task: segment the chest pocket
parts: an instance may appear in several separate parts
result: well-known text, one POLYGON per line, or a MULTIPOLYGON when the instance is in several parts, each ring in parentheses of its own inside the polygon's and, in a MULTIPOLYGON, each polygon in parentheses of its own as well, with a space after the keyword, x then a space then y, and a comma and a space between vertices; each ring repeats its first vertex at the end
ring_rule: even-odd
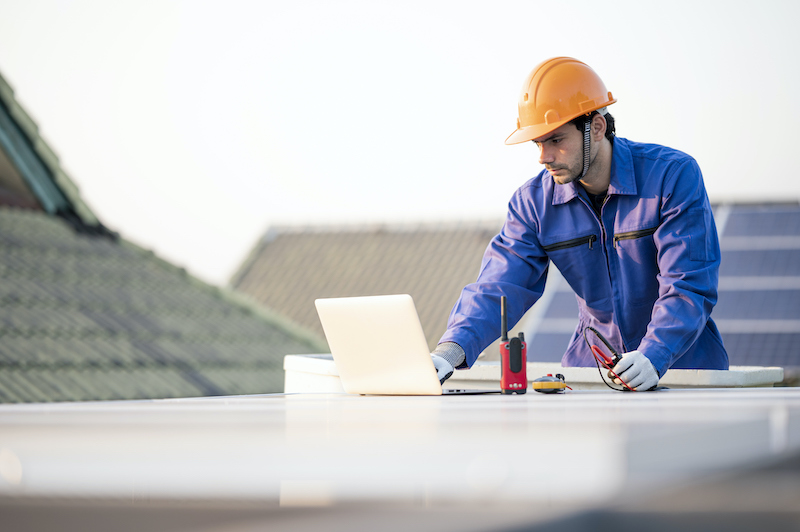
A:
POLYGON ((624 300, 631 304, 652 304, 658 296, 658 285, 657 276, 658 272, 657 257, 657 251, 653 235, 658 227, 651 228, 618 233, 614 235, 613 243, 620 265, 624 270, 619 277, 624 300))
POLYGON ((604 259, 601 246, 595 244, 598 239, 597 235, 592 234, 544 245, 543 249, 581 300, 582 299, 591 307, 601 309, 606 308, 610 301, 608 288, 606 263, 604 259), (599 283, 598 279, 605 280, 599 283))
POLYGON ((614 236, 614 245, 615 249, 618 248, 619 242, 625 240, 633 240, 653 235, 656 231, 657 227, 641 230, 619 233, 614 236))
POLYGON ((598 238, 594 235, 588 235, 588 236, 572 239, 565 241, 543 246, 544 251, 548 253, 556 251, 563 250, 584 245, 588 245, 590 251, 593 247, 594 243, 598 238))

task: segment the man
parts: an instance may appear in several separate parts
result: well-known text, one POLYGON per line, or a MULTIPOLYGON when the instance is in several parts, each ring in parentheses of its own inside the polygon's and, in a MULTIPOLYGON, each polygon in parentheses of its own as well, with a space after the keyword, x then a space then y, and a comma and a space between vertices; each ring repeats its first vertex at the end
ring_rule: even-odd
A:
POLYGON ((586 326, 599 330, 624 357, 613 369, 630 387, 638 391, 654 389, 668 368, 728 369, 728 359, 719 331, 709 316, 716 302, 720 255, 718 237, 700 170, 694 159, 682 152, 658 145, 637 143, 615 136, 614 120, 605 107, 617 102, 590 66, 571 58, 557 57, 540 63, 527 78, 520 97, 517 127, 505 144, 533 141, 540 150, 539 161, 546 169, 518 189, 511 200, 505 225, 487 247, 477 281, 465 287, 449 318, 448 328, 432 356, 442 383, 457 368, 469 368, 484 349, 500 335, 500 296, 507 295, 509 324, 516 323, 543 293, 549 262, 553 262, 576 293, 580 320, 561 362, 565 366, 595 366, 594 358, 582 335, 586 326))

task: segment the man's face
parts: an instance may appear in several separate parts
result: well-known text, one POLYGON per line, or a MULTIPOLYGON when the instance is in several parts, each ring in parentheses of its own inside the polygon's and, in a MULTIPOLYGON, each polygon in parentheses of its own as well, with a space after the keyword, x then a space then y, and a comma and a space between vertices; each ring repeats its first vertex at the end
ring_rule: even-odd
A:
POLYGON ((567 184, 577 179, 583 171, 583 135, 573 124, 567 123, 550 133, 533 140, 540 151, 539 163, 545 166, 557 184, 567 184))

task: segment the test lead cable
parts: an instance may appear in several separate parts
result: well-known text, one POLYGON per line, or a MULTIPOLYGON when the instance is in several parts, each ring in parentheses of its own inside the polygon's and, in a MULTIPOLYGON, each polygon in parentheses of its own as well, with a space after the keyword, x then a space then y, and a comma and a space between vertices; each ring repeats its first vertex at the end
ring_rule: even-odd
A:
POLYGON ((613 369, 622 358, 602 334, 593 327, 588 326, 583 329, 583 336, 586 343, 590 349, 594 357, 599 374, 604 384, 611 389, 617 391, 634 391, 613 369), (591 331, 596 335, 612 354, 614 358, 609 358, 599 347, 590 343, 586 335, 587 330, 591 331), (608 383, 600 367, 601 363, 607 369, 609 373, 619 380, 625 388, 617 388, 608 383))

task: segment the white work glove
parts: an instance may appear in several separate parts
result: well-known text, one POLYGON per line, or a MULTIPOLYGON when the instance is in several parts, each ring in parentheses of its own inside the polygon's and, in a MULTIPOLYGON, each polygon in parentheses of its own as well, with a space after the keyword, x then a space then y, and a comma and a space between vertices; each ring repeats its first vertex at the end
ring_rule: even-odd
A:
POLYGON ((464 351, 458 344, 451 342, 445 342, 438 345, 431 355, 440 383, 442 383, 452 375, 455 367, 464 363, 465 359, 465 355, 464 351))
MULTIPOLYGON (((637 391, 648 391, 657 386, 659 379, 658 373, 648 358, 638 350, 622 354, 622 359, 612 370, 632 388, 637 391)), ((613 381, 617 384, 623 384, 616 377, 613 381)))
POLYGON ((431 356, 435 367, 437 372, 437 376, 439 379, 441 384, 444 384, 445 380, 449 378, 453 374, 454 370, 454 366, 446 360, 440 356, 432 353, 431 356))

